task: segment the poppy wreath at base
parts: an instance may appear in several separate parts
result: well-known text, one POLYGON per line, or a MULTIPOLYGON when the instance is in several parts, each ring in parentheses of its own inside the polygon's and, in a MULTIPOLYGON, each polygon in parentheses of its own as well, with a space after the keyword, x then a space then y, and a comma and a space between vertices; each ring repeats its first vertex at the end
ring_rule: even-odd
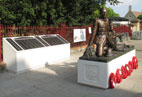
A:
POLYGON ((125 66, 122 66, 121 69, 122 74, 121 77, 122 79, 126 79, 127 77, 127 72, 125 66))
POLYGON ((109 77, 109 88, 115 88, 116 84, 116 77, 114 73, 111 73, 109 77))
POLYGON ((127 76, 130 76, 131 74, 131 69, 129 65, 127 64, 125 65, 127 76))
POLYGON ((132 61, 129 61, 128 63, 131 74, 133 71, 133 65, 132 61))
POLYGON ((132 61, 133 65, 133 69, 138 69, 138 61, 136 56, 133 56, 132 61))
POLYGON ((117 69, 116 72, 116 83, 120 83, 122 81, 121 74, 122 74, 120 69, 117 69))

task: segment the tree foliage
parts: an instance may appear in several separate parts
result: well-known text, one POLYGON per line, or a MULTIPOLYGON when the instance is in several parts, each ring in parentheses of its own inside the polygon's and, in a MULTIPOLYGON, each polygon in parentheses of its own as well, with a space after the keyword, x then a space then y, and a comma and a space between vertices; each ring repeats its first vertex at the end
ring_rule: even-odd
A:
POLYGON ((119 17, 119 14, 116 13, 112 10, 114 9, 108 8, 107 9, 107 17, 119 17))
POLYGON ((107 4, 105 3, 108 2, 112 5, 116 5, 120 3, 120 1, 118 0, 93 0, 96 1, 100 4, 103 5, 107 4))
POLYGON ((142 15, 139 15, 137 18, 141 20, 142 20, 142 15))
POLYGON ((61 23, 65 22, 69 25, 86 25, 91 23, 92 19, 93 19, 99 16, 99 12, 98 9, 103 6, 105 6, 105 2, 108 1, 109 3, 116 4, 118 3, 118 0, 101 0, 101 2, 98 2, 98 0, 0 0, 0 22, 1 20, 3 24, 18 25, 57 25, 61 23))

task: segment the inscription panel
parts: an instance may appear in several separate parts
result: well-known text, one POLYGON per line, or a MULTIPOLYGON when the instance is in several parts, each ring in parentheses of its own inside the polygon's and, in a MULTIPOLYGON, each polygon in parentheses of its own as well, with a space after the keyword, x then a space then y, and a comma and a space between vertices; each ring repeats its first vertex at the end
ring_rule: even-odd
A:
POLYGON ((85 65, 85 79, 91 81, 99 81, 99 66, 91 65, 85 65))

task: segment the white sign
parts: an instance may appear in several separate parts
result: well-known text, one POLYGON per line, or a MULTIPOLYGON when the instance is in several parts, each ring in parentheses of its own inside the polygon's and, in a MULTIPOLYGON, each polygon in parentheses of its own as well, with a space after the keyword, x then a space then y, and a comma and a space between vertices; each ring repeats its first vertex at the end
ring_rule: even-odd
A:
POLYGON ((74 29, 73 34, 73 38, 74 42, 77 42, 86 41, 86 29, 74 29))
POLYGON ((89 29, 89 34, 91 34, 92 33, 91 28, 92 27, 87 28, 89 29))

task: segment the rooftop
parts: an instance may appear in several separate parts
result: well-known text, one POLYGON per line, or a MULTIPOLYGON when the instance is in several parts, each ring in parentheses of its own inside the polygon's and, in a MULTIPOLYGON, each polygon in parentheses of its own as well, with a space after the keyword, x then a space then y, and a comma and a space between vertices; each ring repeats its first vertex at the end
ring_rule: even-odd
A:
POLYGON ((109 17, 110 20, 115 21, 129 21, 129 19, 122 17, 109 17))
POLYGON ((138 17, 140 15, 142 15, 142 12, 132 11, 135 16, 138 17))

